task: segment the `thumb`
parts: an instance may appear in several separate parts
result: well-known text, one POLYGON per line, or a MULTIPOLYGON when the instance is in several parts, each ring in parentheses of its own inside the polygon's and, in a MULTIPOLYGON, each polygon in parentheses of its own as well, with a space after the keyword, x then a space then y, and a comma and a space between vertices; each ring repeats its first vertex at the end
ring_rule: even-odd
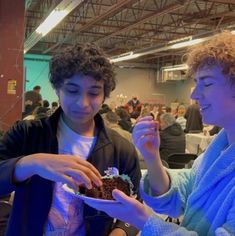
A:
POLYGON ((117 189, 115 189, 112 191, 112 195, 116 201, 117 201, 124 204, 130 204, 131 200, 132 199, 123 192, 117 189))

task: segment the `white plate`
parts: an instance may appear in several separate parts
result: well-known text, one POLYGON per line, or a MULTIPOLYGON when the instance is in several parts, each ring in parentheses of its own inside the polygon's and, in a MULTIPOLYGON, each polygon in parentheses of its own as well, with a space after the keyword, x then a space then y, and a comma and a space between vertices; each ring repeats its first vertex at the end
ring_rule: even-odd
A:
POLYGON ((96 198, 88 197, 83 195, 78 192, 75 192, 74 189, 71 188, 66 185, 68 184, 64 184, 62 187, 65 191, 73 195, 74 196, 75 196, 82 200, 96 203, 117 203, 117 201, 113 200, 98 199, 96 198))

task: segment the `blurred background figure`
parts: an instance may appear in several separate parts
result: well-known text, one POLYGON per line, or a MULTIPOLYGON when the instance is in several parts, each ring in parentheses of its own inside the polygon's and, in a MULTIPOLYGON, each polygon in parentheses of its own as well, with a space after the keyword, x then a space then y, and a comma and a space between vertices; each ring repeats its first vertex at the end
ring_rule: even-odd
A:
POLYGON ((172 112, 172 111, 171 107, 167 106, 165 108, 165 112, 171 114, 172 112))
POLYGON ((48 100, 43 100, 43 107, 48 115, 50 115, 50 104, 48 100))
POLYGON ((126 139, 130 142, 132 142, 131 135, 131 133, 125 130, 118 124, 119 120, 119 116, 114 112, 112 111, 108 111, 108 112, 103 114, 102 116, 104 119, 106 125, 110 128, 116 131, 117 132, 126 139))
POLYGON ((110 111, 111 111, 111 109, 108 104, 104 103, 103 103, 100 110, 99 109, 99 114, 101 114, 101 115, 106 113, 110 111))
POLYGON ((192 101, 194 102, 190 105, 188 107, 185 114, 186 121, 186 125, 185 132, 188 133, 194 133, 198 132, 198 133, 203 131, 203 125, 202 118, 199 107, 196 101, 192 101))
POLYGON ((170 114, 169 113, 165 113, 160 116, 160 124, 161 128, 160 135, 160 153, 161 159, 167 162, 168 160, 168 156, 173 153, 185 153, 186 142, 185 139, 185 134, 182 129, 180 125, 176 122, 174 117, 170 114))
POLYGON ((159 104, 158 107, 157 121, 160 123, 160 116, 165 113, 165 109, 163 104, 159 104))
POLYGON ((186 128, 186 118, 184 117, 186 112, 186 109, 184 105, 179 105, 177 109, 177 113, 176 122, 180 124, 180 125, 183 130, 183 132, 186 128))
POLYGON ((158 110, 158 105, 157 104, 153 104, 151 110, 150 109, 150 114, 153 116, 154 120, 157 120, 158 110))
POLYGON ((117 105, 115 101, 111 101, 109 105, 109 107, 111 110, 111 111, 115 112, 117 107, 117 105))
POLYGON ((48 117, 47 111, 45 107, 39 106, 37 106, 32 113, 32 114, 29 115, 24 118, 23 120, 37 120, 39 119, 48 117))
POLYGON ((51 107, 48 111, 47 109, 47 115, 49 116, 53 114, 59 106, 58 102, 55 101, 51 103, 51 107))
POLYGON ((117 115, 121 118, 120 119, 118 123, 122 128, 123 129, 129 132, 133 131, 132 130, 132 123, 130 117, 130 115, 126 109, 122 107, 118 107, 116 111, 117 115))
POLYGON ((142 117, 151 115, 150 110, 150 105, 147 103, 145 103, 142 107, 140 115, 142 117))
POLYGON ((141 103, 138 99, 136 95, 133 95, 131 100, 129 100, 127 104, 129 105, 127 106, 132 106, 132 107, 134 111, 137 110, 140 105, 141 107, 141 103))
POLYGON ((27 114, 28 114, 34 110, 37 106, 42 105, 43 105, 43 102, 41 94, 40 95, 41 87, 38 85, 34 87, 33 90, 28 91, 24 94, 25 98, 24 96, 25 102, 25 111, 27 108, 27 114))

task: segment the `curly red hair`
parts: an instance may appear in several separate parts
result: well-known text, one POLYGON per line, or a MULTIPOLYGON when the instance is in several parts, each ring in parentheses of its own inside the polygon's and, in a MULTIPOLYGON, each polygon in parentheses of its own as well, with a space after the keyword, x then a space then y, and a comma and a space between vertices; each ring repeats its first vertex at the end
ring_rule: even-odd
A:
POLYGON ((204 66, 212 67, 219 64, 222 68, 222 73, 227 77, 228 77, 231 83, 235 85, 235 35, 228 31, 225 31, 215 36, 211 39, 193 47, 189 49, 188 53, 186 55, 186 64, 189 66, 188 73, 187 73, 189 77, 193 77, 197 70, 204 66))

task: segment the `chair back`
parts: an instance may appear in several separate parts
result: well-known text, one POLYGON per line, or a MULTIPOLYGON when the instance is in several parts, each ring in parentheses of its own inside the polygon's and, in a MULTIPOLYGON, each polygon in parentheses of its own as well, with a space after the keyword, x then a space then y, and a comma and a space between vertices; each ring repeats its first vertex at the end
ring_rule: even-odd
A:
POLYGON ((197 157, 197 154, 189 153, 173 153, 168 156, 168 162, 169 168, 174 169, 190 168, 192 166, 193 162, 197 157))

